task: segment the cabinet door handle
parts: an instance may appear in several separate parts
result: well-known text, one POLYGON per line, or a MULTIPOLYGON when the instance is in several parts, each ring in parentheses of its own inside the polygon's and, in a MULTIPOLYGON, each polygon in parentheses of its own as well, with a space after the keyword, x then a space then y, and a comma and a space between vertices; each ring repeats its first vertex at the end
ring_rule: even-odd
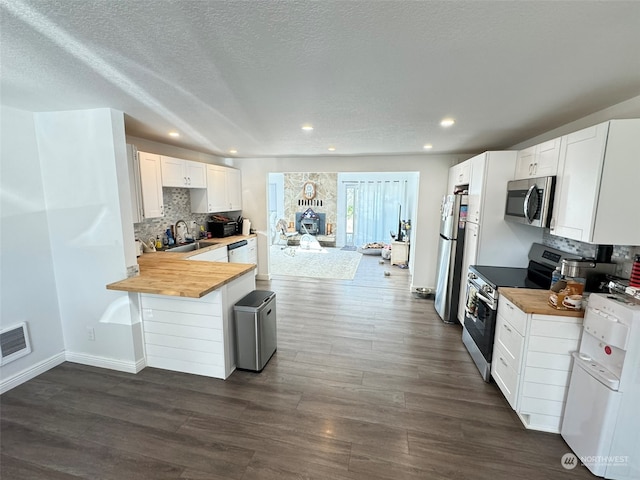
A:
POLYGON ((513 306, 509 304, 505 304, 509 309, 514 310, 514 307, 513 306))
POLYGON ((512 331, 505 323, 504 328, 510 333, 512 333, 512 331))
POLYGON ((532 173, 537 174, 537 162, 536 162, 532 165, 534 165, 534 172, 532 173))
POLYGON ((508 367, 508 365, 502 357, 499 357, 499 358, 501 362, 504 366, 508 367))

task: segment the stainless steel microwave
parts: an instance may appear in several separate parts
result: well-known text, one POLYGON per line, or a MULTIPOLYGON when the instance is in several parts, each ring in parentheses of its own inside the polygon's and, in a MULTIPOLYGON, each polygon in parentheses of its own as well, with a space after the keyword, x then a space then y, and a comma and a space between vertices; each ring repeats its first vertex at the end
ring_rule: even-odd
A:
POLYGON ((521 223, 537 227, 549 227, 551 219, 555 187, 556 176, 550 176, 548 177, 543 177, 509 181, 507 187, 506 203, 504 216, 505 220, 521 223))

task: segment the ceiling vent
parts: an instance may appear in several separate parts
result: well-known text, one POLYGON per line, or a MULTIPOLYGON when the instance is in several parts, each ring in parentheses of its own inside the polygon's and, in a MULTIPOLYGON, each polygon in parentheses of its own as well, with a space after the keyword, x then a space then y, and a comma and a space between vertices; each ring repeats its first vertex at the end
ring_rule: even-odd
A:
POLYGON ((0 365, 4 365, 30 353, 31 349, 30 343, 27 330, 27 324, 23 322, 0 331, 0 340, 1 358, 0 365))

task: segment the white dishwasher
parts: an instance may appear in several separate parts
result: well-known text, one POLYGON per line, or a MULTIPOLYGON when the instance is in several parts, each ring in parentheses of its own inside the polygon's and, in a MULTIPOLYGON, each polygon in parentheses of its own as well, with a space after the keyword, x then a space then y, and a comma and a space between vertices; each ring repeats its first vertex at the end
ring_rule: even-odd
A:
POLYGON ((251 263, 249 260, 249 251, 248 244, 247 240, 242 240, 235 242, 228 245, 228 259, 229 263, 251 263))

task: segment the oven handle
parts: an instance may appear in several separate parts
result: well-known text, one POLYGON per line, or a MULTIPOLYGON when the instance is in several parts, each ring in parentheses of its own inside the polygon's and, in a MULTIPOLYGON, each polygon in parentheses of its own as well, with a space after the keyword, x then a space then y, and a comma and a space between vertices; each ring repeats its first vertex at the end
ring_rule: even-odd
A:
MULTIPOLYGON (((494 311, 497 309, 492 307, 493 303, 493 301, 481 294, 480 291, 481 291, 474 282, 470 281, 468 282, 473 285, 475 285, 474 286, 476 290, 476 297, 487 305, 489 309, 494 311)), ((467 305, 465 305, 465 311, 468 315, 469 317, 475 321, 478 321, 478 319, 475 315, 470 312, 467 305)))
POLYGON ((493 303, 493 301, 480 293, 480 291, 479 289, 476 293, 477 297, 482 300, 484 301, 484 303, 490 306, 489 308, 493 310, 495 309, 490 307, 493 303))

